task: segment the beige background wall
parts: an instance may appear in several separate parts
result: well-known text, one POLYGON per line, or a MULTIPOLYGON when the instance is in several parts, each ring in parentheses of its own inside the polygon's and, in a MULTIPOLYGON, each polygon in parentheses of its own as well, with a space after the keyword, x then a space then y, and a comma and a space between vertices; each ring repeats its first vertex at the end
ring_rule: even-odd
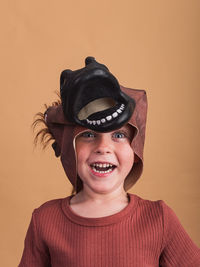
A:
POLYGON ((1 236, 0 252, 1 266, 16 266, 20 259, 23 248, 23 242, 33 209, 49 199, 64 197, 70 193, 71 187, 66 179, 60 163, 50 148, 43 152, 38 149, 34 150, 32 143, 33 137, 30 127, 35 113, 43 109, 43 103, 50 103, 56 99, 55 90, 59 88, 59 76, 61 71, 66 68, 76 69, 82 67, 84 58, 89 55, 95 56, 98 61, 105 63, 118 78, 123 86, 146 89, 148 94, 149 107, 145 156, 145 170, 142 178, 131 191, 145 198, 154 200, 163 199, 172 207, 192 239, 200 246, 200 193, 200 164, 199 160, 200 142, 199 102, 200 94, 199 87, 200 51, 199 26, 200 0, 153 0, 97 1, 87 0, 83 1, 19 0, 8 0, 1 4, 1 79, 1 159, 0 178, 1 218, 0 222, 1 236))

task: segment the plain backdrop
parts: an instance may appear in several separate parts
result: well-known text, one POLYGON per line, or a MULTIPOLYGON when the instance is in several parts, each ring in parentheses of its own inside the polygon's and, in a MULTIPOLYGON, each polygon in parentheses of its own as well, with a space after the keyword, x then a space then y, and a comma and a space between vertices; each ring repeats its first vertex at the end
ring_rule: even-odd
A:
POLYGON ((22 0, 1 1, 1 48, 0 52, 1 68, 1 117, 1 167, 0 184, 1 214, 0 227, 1 231, 0 252, 1 266, 9 267, 18 265, 23 249, 25 236, 33 209, 51 199, 65 197, 71 193, 71 187, 64 173, 59 159, 55 157, 51 146, 44 152, 39 148, 33 149, 33 135, 30 127, 35 113, 44 110, 44 103, 51 104, 57 97, 54 91, 59 90, 59 74, 65 68, 77 69, 83 67, 85 56, 94 56, 100 62, 104 63, 118 79, 121 84, 127 87, 142 89, 147 91, 149 105, 144 158, 144 174, 130 192, 152 200, 163 199, 176 213, 184 227, 196 244, 200 247, 200 191, 200 165, 199 158, 200 144, 199 133, 200 129, 199 110, 200 48, 199 28, 200 0, 126 0, 122 1, 106 0, 97 1, 87 0, 82 1, 22 0))

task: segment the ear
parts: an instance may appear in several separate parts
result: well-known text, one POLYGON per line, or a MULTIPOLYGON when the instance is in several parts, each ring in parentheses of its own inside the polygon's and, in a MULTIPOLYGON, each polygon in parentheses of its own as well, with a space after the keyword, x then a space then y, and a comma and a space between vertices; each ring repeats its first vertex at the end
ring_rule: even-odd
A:
POLYGON ((60 78, 60 88, 63 89, 61 88, 65 85, 67 78, 68 80, 72 71, 70 69, 66 69, 68 70, 65 70, 61 73, 60 78))
POLYGON ((54 149, 55 155, 57 157, 59 157, 61 153, 60 147, 59 146, 56 141, 52 144, 52 148, 54 149))
POLYGON ((87 67, 88 64, 96 62, 95 58, 90 56, 88 56, 85 60, 85 64, 87 67))

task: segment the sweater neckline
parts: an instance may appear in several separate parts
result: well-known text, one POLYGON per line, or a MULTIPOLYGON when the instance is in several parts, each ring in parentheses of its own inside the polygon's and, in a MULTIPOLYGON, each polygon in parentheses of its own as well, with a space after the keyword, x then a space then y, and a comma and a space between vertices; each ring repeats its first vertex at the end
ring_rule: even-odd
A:
POLYGON ((122 220, 131 215, 133 215, 138 203, 138 198, 137 196, 133 194, 127 193, 130 201, 126 207, 120 211, 112 215, 107 216, 103 217, 94 218, 88 217, 84 217, 77 214, 71 209, 70 204, 70 200, 72 197, 72 195, 67 197, 63 199, 61 205, 62 205, 62 209, 64 213, 68 218, 71 221, 77 224, 87 226, 103 226, 118 223, 122 220))

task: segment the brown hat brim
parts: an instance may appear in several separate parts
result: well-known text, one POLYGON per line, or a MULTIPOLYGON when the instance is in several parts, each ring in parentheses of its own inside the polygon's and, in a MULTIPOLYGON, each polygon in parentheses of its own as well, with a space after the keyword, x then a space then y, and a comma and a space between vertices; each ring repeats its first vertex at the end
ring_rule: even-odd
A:
MULTIPOLYGON (((63 167, 68 178, 73 186, 77 189, 77 167, 75 147, 75 140, 76 136, 86 129, 74 123, 68 122, 63 113, 62 106, 58 105, 49 108, 46 112, 46 122, 50 132, 55 139, 57 152, 57 156, 60 156, 63 167)), ((147 101, 146 92, 143 90, 132 89, 120 86, 122 91, 134 99, 136 104, 135 109, 129 121, 128 122, 133 128, 135 135, 131 143, 131 146, 136 156, 136 159, 132 168, 130 172, 125 181, 124 187, 126 191, 132 187, 136 182, 142 174, 143 166, 143 154, 145 137, 145 133, 147 112, 147 101)))

